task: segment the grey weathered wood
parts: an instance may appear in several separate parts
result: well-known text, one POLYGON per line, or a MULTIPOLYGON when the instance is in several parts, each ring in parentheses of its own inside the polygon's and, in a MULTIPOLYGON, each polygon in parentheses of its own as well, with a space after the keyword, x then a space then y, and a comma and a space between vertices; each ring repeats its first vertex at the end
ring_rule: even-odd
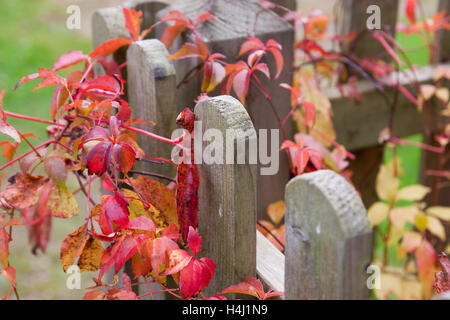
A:
MULTIPOLYGON (((371 83, 362 79, 358 83, 358 88, 363 97, 362 103, 356 101, 352 102, 348 99, 341 96, 339 89, 335 87, 321 90, 331 101, 333 112, 333 122, 337 136, 337 141, 345 146, 350 150, 356 150, 371 146, 377 145, 379 132, 388 125, 388 121, 389 111, 387 105, 371 83)), ((422 115, 417 111, 417 107, 400 93, 394 121, 394 131, 397 136, 403 137, 423 132, 423 124, 422 115)), ((413 72, 409 70, 401 72, 399 76, 400 84, 410 89, 414 88, 413 84, 416 78, 420 83, 427 83, 432 81, 434 74, 435 66, 418 67, 414 72, 415 78, 413 72)), ((396 73, 392 73, 390 77, 395 83, 397 77, 396 73)), ((393 92, 388 90, 386 93, 392 97, 393 92)), ((380 79, 388 84, 387 79, 380 79)))
MULTIPOLYGON (((279 83, 292 83, 292 77, 294 33, 292 26, 272 11, 268 10, 261 12, 262 6, 255 0, 194 0, 188 1, 180 0, 161 12, 157 16, 165 14, 168 10, 175 9, 182 12, 192 19, 204 12, 209 12, 217 17, 200 25, 198 31, 213 53, 221 53, 225 55, 229 63, 234 63, 239 59, 238 55, 241 44, 250 36, 255 36, 264 41, 272 38, 282 44, 285 63, 284 70, 278 79, 267 81, 263 76, 259 76, 270 94, 281 118, 288 114, 290 107, 290 93, 286 90, 280 90, 279 83), (255 28, 255 19, 260 11, 255 28)), ((258 207, 258 217, 265 217, 267 206, 272 203, 282 199, 284 187, 289 179, 289 163, 285 153, 280 153, 280 168, 277 175, 267 176, 259 176, 258 207)), ((269 105, 261 93, 251 86, 246 107, 256 129, 278 129, 279 125, 269 105)), ((183 108, 187 105, 192 106, 200 91, 202 77, 198 77, 189 83, 181 86, 177 92, 179 109, 183 108)), ((196 59, 186 59, 175 62, 178 83, 199 63, 196 59)), ((192 41, 189 34, 172 45, 171 52, 177 50, 181 44, 187 41, 192 41)), ((275 75, 274 68, 275 63, 269 54, 267 59, 271 73, 275 75)), ((292 126, 289 121, 286 126, 286 132, 290 138, 292 134, 292 126)), ((164 28, 157 30, 158 37, 164 28)), ((280 146, 283 139, 280 132, 280 146)))
POLYGON ((299 176, 291 180, 286 188, 286 209, 285 292, 286 299, 366 299, 370 295, 366 285, 367 274, 366 269, 372 258, 372 229, 365 209, 360 198, 353 187, 341 176, 329 170, 322 170, 299 176))
POLYGON ((284 284, 285 266, 285 257, 264 235, 257 231, 256 263, 258 276, 268 288, 272 289, 279 292, 284 292, 285 282, 284 284))
MULTIPOLYGON (((439 59, 440 62, 445 61, 449 61, 450 59, 450 30, 440 30, 437 34, 437 39, 439 47, 439 51, 438 55, 439 59)), ((438 8, 438 12, 443 11, 441 10, 446 10, 446 15, 450 15, 450 1, 448 0, 440 0, 438 8)))
MULTIPOLYGON (((94 48, 111 39, 116 38, 129 36, 129 33, 125 26, 125 20, 123 15, 122 8, 118 7, 101 8, 95 12, 92 17, 92 39, 94 48)), ((126 58, 126 48, 121 48, 112 56, 118 64, 125 62, 126 58)), ((102 68, 98 63, 95 67, 95 72, 97 76, 105 73, 102 68)))
MULTIPOLYGON (((216 270, 213 282, 206 290, 206 294, 214 294, 232 284, 237 284, 249 276, 256 276, 256 165, 252 164, 247 159, 246 164, 199 164, 200 181, 199 196, 199 231, 203 238, 203 246, 202 255, 210 258, 216 263, 216 270)), ((248 114, 240 102, 230 96, 219 96, 199 102, 195 108, 196 121, 201 121, 203 133, 210 128, 219 130, 225 138, 226 129, 233 130, 236 138, 231 142, 235 145, 234 152, 235 160, 237 155, 236 142, 241 141, 247 141, 256 139, 256 133, 248 114)), ((203 142, 204 148, 208 143, 203 142)), ((223 154, 225 158, 225 150, 223 154)))
MULTIPOLYGON (((128 91, 129 103, 133 111, 133 116, 147 121, 151 121, 156 122, 154 126, 147 124, 141 124, 140 127, 149 131, 165 137, 171 137, 173 130, 177 129, 176 118, 178 113, 175 100, 176 80, 175 71, 171 60, 167 59, 168 53, 163 43, 158 40, 153 39, 135 42, 130 46, 127 53, 128 85, 128 91)), ((170 160, 171 154, 172 146, 166 143, 143 135, 139 135, 139 143, 141 147, 148 156, 155 157, 163 157, 170 160)), ((158 166, 152 166, 151 171, 173 177, 176 175, 176 167, 168 165, 160 165, 158 166)), ((141 163, 139 165, 140 169, 145 169, 149 164, 141 163)))
MULTIPOLYGON (((370 16, 365 12, 370 5, 377 5, 380 7, 381 25, 382 29, 395 36, 395 28, 399 4, 399 0, 342 0, 342 16, 339 20, 339 27, 341 35, 345 35, 352 31, 356 32, 357 36, 353 42, 349 46, 343 49, 351 50, 354 55, 358 57, 375 57, 384 52, 384 48, 372 37, 371 30, 367 30, 367 20, 370 16)), ((388 55, 385 59, 389 59, 388 55)))

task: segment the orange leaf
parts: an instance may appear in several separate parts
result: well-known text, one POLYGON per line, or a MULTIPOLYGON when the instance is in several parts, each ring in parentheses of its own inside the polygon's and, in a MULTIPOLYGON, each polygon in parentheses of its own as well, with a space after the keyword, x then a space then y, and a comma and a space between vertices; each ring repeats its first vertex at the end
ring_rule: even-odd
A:
POLYGON ((123 8, 123 11, 125 19, 125 25, 127 29, 130 33, 132 37, 135 41, 139 40, 140 27, 142 22, 142 11, 136 11, 135 9, 131 9, 123 8))
POLYGON ((130 45, 132 41, 131 40, 130 38, 115 38, 107 41, 100 45, 92 52, 89 55, 90 58, 94 58, 100 55, 107 56, 113 53, 119 49, 120 48, 126 45, 130 45))

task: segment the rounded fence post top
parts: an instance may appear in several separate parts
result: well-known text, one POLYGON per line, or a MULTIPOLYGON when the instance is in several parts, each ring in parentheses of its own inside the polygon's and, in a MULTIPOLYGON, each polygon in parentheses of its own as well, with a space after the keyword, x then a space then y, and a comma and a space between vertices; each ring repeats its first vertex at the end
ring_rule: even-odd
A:
MULTIPOLYGON (((361 198, 353 186, 343 177, 337 173, 331 170, 319 170, 314 172, 303 174, 290 180, 286 186, 285 197, 286 202, 289 203, 290 199, 302 197, 310 197, 312 192, 320 193, 322 199, 326 203, 316 203, 314 209, 319 210, 332 207, 344 233, 349 237, 352 237, 371 232, 372 228, 367 215, 367 211, 363 204, 361 198)), ((300 213, 311 208, 304 208, 299 208, 300 213)))

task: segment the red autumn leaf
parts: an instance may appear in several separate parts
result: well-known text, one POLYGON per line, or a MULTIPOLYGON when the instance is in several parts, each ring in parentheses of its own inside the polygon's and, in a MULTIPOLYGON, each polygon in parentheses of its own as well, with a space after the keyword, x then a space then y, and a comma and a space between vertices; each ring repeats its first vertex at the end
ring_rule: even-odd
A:
POLYGON ((431 289, 431 283, 433 280, 433 273, 435 269, 436 255, 435 251, 433 247, 430 242, 424 240, 415 252, 417 267, 420 280, 430 285, 430 291, 431 289))
POLYGON ((188 245, 194 256, 197 256, 201 249, 202 243, 202 239, 201 237, 195 229, 191 226, 189 228, 188 238, 187 239, 188 245))
POLYGON ((116 273, 120 271, 125 263, 127 261, 136 253, 137 249, 137 245, 135 239, 131 237, 127 237, 121 242, 119 247, 118 248, 116 255, 114 255, 115 267, 115 271, 116 273))
POLYGON ((106 293, 102 291, 95 290, 86 293, 83 298, 85 300, 104 300, 106 293))
POLYGON ((125 122, 129 120, 131 116, 132 111, 127 102, 123 100, 121 100, 118 108, 119 110, 117 114, 116 115, 117 119, 123 121, 121 122, 125 122))
POLYGON ((123 46, 130 45, 133 41, 129 38, 115 38, 107 41, 97 47, 94 51, 89 54, 89 57, 93 59, 94 58, 101 55, 103 56, 107 56, 113 53, 123 46))
POLYGON ((249 66, 253 68, 253 64, 257 61, 255 56, 252 57, 256 52, 258 57, 266 54, 266 52, 270 52, 273 56, 275 60, 276 68, 276 72, 275 79, 279 77, 284 66, 284 59, 281 53, 282 48, 280 44, 273 39, 269 39, 265 44, 257 38, 249 37, 242 45, 240 50, 239 55, 242 55, 248 52, 250 53, 249 58, 249 66))
POLYGON ((175 249, 175 250, 170 251, 168 258, 169 263, 164 272, 162 275, 170 275, 175 274, 179 272, 185 268, 190 263, 193 258, 186 250, 179 249, 175 249))
POLYGON ((82 142, 82 144, 86 143, 90 141, 106 141, 110 140, 110 136, 107 131, 103 128, 99 126, 95 126, 83 137, 82 142))
POLYGON ((9 265, 8 258, 9 260, 9 236, 4 227, 3 226, 0 230, 0 262, 3 266, 3 268, 7 268, 9 265))
POLYGON ((89 151, 86 157, 88 172, 89 170, 89 174, 95 174, 99 176, 103 175, 107 171, 111 157, 111 143, 109 142, 101 141, 91 149, 89 151))
POLYGON ((433 284, 433 287, 437 294, 441 294, 445 292, 450 291, 450 261, 445 253, 441 253, 438 257, 438 260, 441 267, 441 271, 436 273, 435 276, 435 280, 433 284))
POLYGON ((169 13, 161 18, 161 21, 167 22, 171 21, 175 23, 174 24, 166 28, 163 34, 160 39, 161 42, 164 43, 167 48, 171 47, 176 37, 187 29, 194 30, 197 25, 211 19, 215 17, 208 13, 200 14, 197 18, 194 24, 191 19, 187 18, 184 14, 179 11, 175 10, 171 10, 169 13))
POLYGON ((185 129, 190 133, 193 131, 195 122, 195 114, 188 108, 186 108, 177 116, 176 123, 181 126, 185 129))
POLYGON ((123 8, 123 12, 125 19, 125 25, 127 29, 130 33, 132 37, 135 41, 139 41, 140 27, 142 23, 142 11, 137 11, 133 9, 131 9, 123 8))
POLYGON ((328 23, 328 17, 324 14, 322 14, 318 13, 320 14, 315 14, 312 16, 310 16, 305 26, 305 37, 312 37, 312 38, 320 40, 324 38, 327 29, 328 23))
POLYGON ((156 232, 156 227, 154 223, 148 218, 144 216, 139 216, 141 217, 137 217, 130 220, 128 225, 128 229, 147 231, 154 233, 156 232))
POLYGON ((171 224, 166 228, 165 228, 162 234, 162 236, 168 237, 170 239, 177 241, 179 237, 179 231, 177 226, 173 224, 171 224))
POLYGON ((264 300, 270 297, 281 296, 284 294, 280 292, 273 292, 271 290, 265 294, 261 281, 253 277, 248 277, 243 281, 236 285, 233 285, 221 291, 220 294, 233 293, 250 295, 255 297, 261 300, 264 300))
POLYGON ((87 61, 88 60, 88 56, 84 55, 82 51, 72 51, 65 54, 59 57, 56 61, 52 68, 52 71, 57 71, 79 63, 83 61, 87 61))
POLYGON ((204 289, 210 282, 214 275, 215 268, 215 264, 208 258, 203 258, 199 260, 192 260, 180 273, 179 281, 180 289, 186 299, 187 298, 191 297, 204 289))
POLYGON ((309 147, 304 147, 303 141, 299 141, 300 145, 289 140, 283 142, 280 150, 288 149, 291 162, 293 168, 292 170, 295 175, 299 175, 303 173, 305 169, 309 162, 311 162, 315 170, 319 170, 322 165, 322 158, 320 155, 319 151, 309 147))
POLYGON ((241 102, 243 104, 245 104, 245 100, 247 93, 249 89, 250 81, 251 74, 249 70, 244 69, 239 72, 237 72, 233 79, 233 88, 238 98, 241 102))
POLYGON ((50 236, 52 221, 52 217, 50 209, 47 206, 50 192, 54 184, 50 181, 43 186, 43 187, 39 189, 38 201, 35 207, 31 207, 23 211, 25 221, 33 220, 34 221, 29 230, 29 237, 30 243, 32 247, 32 252, 35 253, 37 249, 41 249, 42 253, 46 250, 50 236))
POLYGON ((330 56, 330 53, 325 50, 313 40, 309 39, 304 39, 296 44, 296 48, 300 49, 310 56, 315 52, 315 53, 319 53, 323 56, 330 56))
POLYGON ((127 174, 129 170, 133 167, 136 158, 136 154, 133 148, 129 145, 125 143, 120 143, 114 144, 112 151, 112 157, 117 164, 119 168, 119 170, 125 174, 127 174))
POLYGON ((189 227, 197 228, 198 224, 198 190, 200 182, 198 168, 196 164, 183 164, 178 165, 177 176, 177 182, 176 199, 178 220, 183 240, 187 239, 189 227))
POLYGON ((19 146, 20 145, 16 142, 12 143, 9 141, 5 140, 0 142, 0 145, 2 149, 2 154, 4 158, 8 161, 11 161, 16 153, 19 146))
POLYGON ((43 186, 47 184, 49 180, 47 177, 39 176, 35 176, 28 174, 17 173, 11 181, 11 184, 6 187, 4 191, 0 193, 0 195, 7 203, 12 204, 17 208, 21 210, 35 206, 39 199, 39 191, 43 186))
POLYGON ((197 25, 211 19, 215 18, 215 16, 208 12, 207 12, 200 14, 197 18, 194 24, 195 25, 197 25))
POLYGON ((158 275, 160 271, 161 266, 163 263, 168 265, 166 258, 170 253, 170 252, 174 250, 178 250, 179 248, 176 242, 167 237, 162 237, 151 240, 148 240, 145 244, 143 249, 149 258, 150 256, 151 264, 152 268, 156 275, 158 275))
POLYGON ((3 270, 0 271, 0 275, 1 273, 10 283, 13 288, 17 287, 16 286, 16 271, 14 267, 10 266, 8 267, 7 267, 3 270))
POLYGON ((260 63, 255 66, 255 70, 262 72, 269 80, 270 78, 270 72, 268 67, 267 64, 263 63, 260 63))
POLYGON ((406 3, 405 12, 406 16, 412 25, 413 24, 416 22, 415 10, 416 4, 416 0, 407 0, 406 3))
POLYGON ((239 53, 239 56, 243 55, 248 52, 251 51, 258 50, 264 47, 264 43, 259 39, 255 37, 249 37, 241 46, 239 53))
POLYGON ((122 87, 121 83, 116 80, 116 78, 106 75, 100 76, 88 81, 83 82, 80 86, 81 93, 92 100, 115 99, 123 94, 122 87))
POLYGON ((129 213, 127 207, 128 205, 126 201, 122 198, 120 194, 116 193, 113 195, 106 195, 102 196, 102 213, 101 217, 104 216, 109 230, 101 230, 107 235, 119 229, 127 226, 129 222, 129 213), (117 226, 114 229, 111 223, 113 223, 117 226), (111 232, 104 232, 109 231, 111 232))
POLYGON ((206 61, 204 67, 204 77, 201 88, 201 92, 207 93, 213 91, 217 86, 225 78, 226 74, 225 68, 218 62, 212 61, 206 61))

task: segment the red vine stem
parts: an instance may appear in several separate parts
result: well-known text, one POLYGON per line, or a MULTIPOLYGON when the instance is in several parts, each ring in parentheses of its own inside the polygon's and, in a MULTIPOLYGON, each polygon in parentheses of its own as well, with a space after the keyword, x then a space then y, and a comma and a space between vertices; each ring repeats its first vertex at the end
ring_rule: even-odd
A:
POLYGON ((12 160, 0 167, 0 172, 11 165, 27 156, 28 155, 34 152, 39 149, 56 142, 55 140, 51 140, 41 144, 33 149, 28 151, 15 159, 12 160))
POLYGON ((20 119, 29 120, 31 121, 43 123, 53 125, 64 127, 66 125, 46 120, 45 120, 34 117, 18 114, 6 111, 3 111, 5 115, 12 117, 20 119))

